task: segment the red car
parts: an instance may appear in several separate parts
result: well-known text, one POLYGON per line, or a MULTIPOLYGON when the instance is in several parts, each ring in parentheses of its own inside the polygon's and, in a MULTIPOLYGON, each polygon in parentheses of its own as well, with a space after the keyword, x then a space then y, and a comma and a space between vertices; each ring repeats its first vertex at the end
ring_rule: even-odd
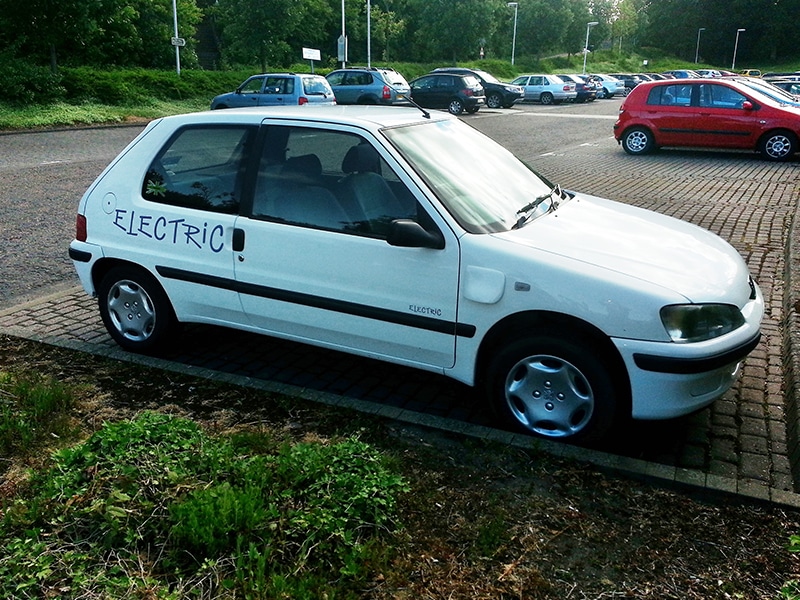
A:
POLYGON ((655 81, 639 84, 623 101, 614 129, 614 136, 627 153, 634 155, 645 154, 663 146, 738 149, 747 149, 759 152, 767 159, 775 161, 786 161, 797 151, 800 138, 800 108, 785 105, 734 80, 716 78, 655 81))

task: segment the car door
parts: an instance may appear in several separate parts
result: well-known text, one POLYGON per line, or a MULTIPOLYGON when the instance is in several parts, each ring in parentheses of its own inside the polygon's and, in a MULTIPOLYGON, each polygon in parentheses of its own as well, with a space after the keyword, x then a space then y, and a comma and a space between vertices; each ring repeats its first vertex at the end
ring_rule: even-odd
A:
POLYGON ((239 107, 258 106, 260 103, 266 77, 263 75, 259 75, 248 78, 237 90, 234 98, 232 98, 226 103, 233 107, 239 107))
POLYGON ((541 94, 544 89, 547 82, 545 78, 541 76, 531 76, 525 90, 526 99, 538 101, 540 100, 541 94))
POLYGON ((696 84, 696 99, 698 118, 695 144, 699 146, 730 148, 754 148, 759 134, 761 128, 756 124, 758 105, 739 91, 722 84, 706 84, 696 84), (745 108, 747 101, 754 108, 745 108))
POLYGON ((395 160, 372 139, 355 131, 276 122, 265 124, 262 153, 249 214, 237 220, 234 268, 242 305, 252 327, 260 331, 341 350, 413 364, 443 368, 454 364, 458 289, 459 244, 395 160), (399 247, 386 241, 391 219, 409 217, 440 238, 442 247, 399 247), (379 157, 362 165, 352 156, 363 154, 379 157), (357 195, 363 192, 368 200, 357 195))
POLYGON ((264 84, 261 92, 258 96, 258 106, 271 106, 290 105, 295 104, 295 77, 291 76, 268 76, 264 78, 264 84))

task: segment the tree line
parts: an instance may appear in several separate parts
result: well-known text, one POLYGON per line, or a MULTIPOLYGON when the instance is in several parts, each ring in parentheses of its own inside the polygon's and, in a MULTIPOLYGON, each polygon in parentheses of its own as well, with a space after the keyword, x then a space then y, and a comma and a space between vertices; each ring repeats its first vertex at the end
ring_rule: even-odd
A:
POLYGON ((510 59, 516 18, 515 56, 537 58, 551 54, 581 54, 591 22, 590 47, 608 47, 627 51, 654 48, 690 61, 697 56, 703 62, 724 66, 731 61, 738 29, 737 61, 747 62, 791 60, 798 52, 795 29, 800 16, 800 0, 519 0, 515 3, 499 0, 128 0, 124 4, 114 0, 0 0, 0 57, 9 60, 24 59, 57 69, 59 65, 74 66, 168 68, 175 64, 173 4, 176 9, 179 37, 186 41, 180 56, 184 67, 224 68, 240 65, 259 65, 263 70, 301 62, 302 47, 319 49, 325 66, 337 64, 337 40, 342 32, 342 5, 351 63, 364 63, 367 58, 367 11, 369 6, 370 59, 377 62, 471 61, 481 58, 510 59))

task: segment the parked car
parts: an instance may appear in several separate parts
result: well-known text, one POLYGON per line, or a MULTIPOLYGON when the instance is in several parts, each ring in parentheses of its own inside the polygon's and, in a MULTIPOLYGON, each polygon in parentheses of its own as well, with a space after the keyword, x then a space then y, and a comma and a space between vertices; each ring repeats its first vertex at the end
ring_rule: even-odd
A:
POLYGON ((578 75, 570 74, 557 74, 556 76, 565 82, 571 82, 575 83, 576 89, 576 95, 575 102, 589 102, 596 99, 597 89, 595 85, 587 82, 578 75))
POLYGON ((772 79, 768 81, 778 87, 791 94, 795 96, 800 96, 800 78, 796 79, 772 79))
POLYGON ((758 69, 744 69, 739 71, 739 74, 742 75, 750 77, 761 77, 762 72, 758 69))
POLYGON ((476 113, 485 102, 484 90, 478 79, 471 75, 467 75, 444 73, 432 73, 415 79, 410 82, 411 99, 420 106, 428 108, 446 108, 453 114, 458 115, 465 111, 469 113, 476 113))
POLYGON ((644 79, 635 74, 613 73, 610 76, 620 80, 623 82, 625 89, 623 94, 626 95, 644 79))
POLYGON ((518 85, 504 83, 499 81, 496 77, 483 70, 451 67, 435 68, 433 73, 452 73, 464 75, 471 75, 477 78, 483 87, 486 98, 486 103, 487 107, 495 109, 500 108, 511 108, 516 102, 524 99, 525 92, 523 88, 518 85))
POLYGON ((772 82, 764 80, 760 78, 746 77, 738 76, 735 80, 755 91, 765 95, 779 103, 790 105, 796 107, 800 107, 800 100, 789 92, 776 85, 772 82))
POLYGON ((676 70, 669 70, 662 73, 662 74, 667 75, 673 77, 677 79, 684 79, 701 78, 700 74, 693 70, 687 69, 680 69, 676 70))
POLYGON ((126 351, 156 353, 179 341, 180 323, 211 324, 279 337, 438 373, 479 388, 486 402, 508 427, 550 439, 585 440, 602 436, 617 421, 673 418, 705 407, 731 387, 743 358, 758 344, 765 301, 740 254, 721 238, 692 224, 632 206, 571 191, 544 180, 502 146, 448 113, 429 114, 412 107, 307 106, 210 111, 153 120, 101 174, 81 198, 69 253, 84 289, 98 300, 99 313, 111 337, 126 351))
POLYGON ((278 73, 254 75, 245 81, 233 92, 216 96, 211 102, 210 109, 218 109, 259 106, 300 105, 317 103, 328 104, 335 104, 336 100, 333 91, 324 77, 312 74, 278 73))
POLYGON ((544 105, 555 104, 567 101, 574 101, 577 97, 576 84, 572 81, 564 81, 559 76, 546 74, 532 74, 530 75, 522 75, 513 80, 512 83, 522 87, 525 92, 525 99, 528 101, 538 101, 544 105))
POLYGON ((614 136, 628 154, 644 154, 664 146, 745 149, 756 151, 769 160, 786 161, 797 151, 800 137, 800 113, 798 109, 781 103, 734 78, 679 80, 642 83, 621 104, 619 117, 614 126, 614 136))
POLYGON ((717 77, 723 77, 722 73, 718 70, 712 69, 697 69, 696 72, 702 77, 712 78, 717 77))
POLYGON ((626 90, 624 82, 614 77, 604 74, 592 74, 591 77, 601 86, 596 97, 605 99, 612 98, 617 95, 625 95, 626 90))
POLYGON ((390 68, 380 68, 351 67, 335 70, 328 74, 326 78, 334 93, 338 104, 407 104, 410 91, 409 84, 401 74, 390 68))

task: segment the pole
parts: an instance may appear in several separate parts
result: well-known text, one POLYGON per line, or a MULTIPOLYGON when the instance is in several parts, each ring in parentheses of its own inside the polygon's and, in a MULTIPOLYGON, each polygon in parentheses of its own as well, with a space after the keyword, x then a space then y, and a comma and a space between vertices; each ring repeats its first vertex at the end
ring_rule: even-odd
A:
MULTIPOLYGON (((177 38, 178 36, 178 30, 177 7, 177 0, 173 0, 172 3, 173 7, 174 27, 174 37, 177 38)), ((180 48, 177 44, 175 47, 176 57, 176 69, 178 76, 181 72, 180 59, 180 48)))
POLYGON ((514 8, 514 21, 512 41, 512 47, 511 64, 514 65, 515 63, 515 52, 516 40, 517 28, 518 6, 518 2, 508 2, 507 6, 514 8))
POLYGON ((370 0, 367 0, 367 68, 371 68, 371 4, 370 0))
POLYGON ((699 52, 700 40, 701 32, 705 30, 705 28, 698 28, 696 48, 695 63, 696 65, 699 61, 699 52))
POLYGON ((735 71, 735 67, 736 55, 737 54, 739 37, 740 33, 746 31, 746 29, 742 28, 738 29, 737 30, 735 44, 731 69, 733 71, 735 71))
MULTIPOLYGON (((346 44, 345 19, 345 0, 341 0, 341 38, 343 42, 344 48, 346 48, 346 44)), ((342 55, 342 68, 346 68, 346 49, 342 55)))
POLYGON ((586 72, 586 67, 588 52, 589 52, 588 47, 590 28, 598 24, 600 22, 588 22, 587 25, 586 37, 584 51, 583 71, 582 72, 585 76, 586 72))

